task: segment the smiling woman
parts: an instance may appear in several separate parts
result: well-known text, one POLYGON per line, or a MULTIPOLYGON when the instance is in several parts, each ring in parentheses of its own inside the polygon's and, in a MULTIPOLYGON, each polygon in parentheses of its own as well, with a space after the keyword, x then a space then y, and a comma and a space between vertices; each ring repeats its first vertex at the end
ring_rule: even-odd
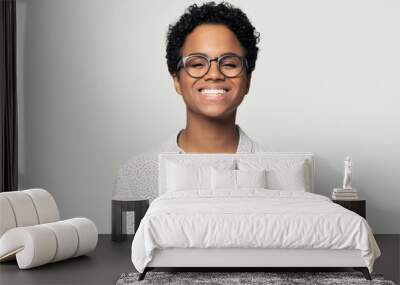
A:
MULTIPOLYGON (((185 12, 175 24, 169 26, 167 37, 166 57, 169 71, 177 93, 181 96, 186 106, 186 127, 173 135, 158 147, 133 157, 123 164, 118 173, 113 194, 113 199, 117 205, 122 200, 138 201, 145 200, 152 200, 158 196, 158 155, 163 152, 186 153, 252 153, 270 151, 248 137, 246 133, 235 123, 237 109, 249 91, 251 77, 257 57, 259 36, 247 17, 241 10, 223 2, 217 5, 213 1, 199 6, 195 4, 187 8, 185 12)), ((133 224, 140 224, 130 220, 132 216, 128 216, 128 233, 133 233, 133 224)), ((114 219, 121 222, 121 213, 114 219)))
POLYGON ((235 127, 236 112, 244 97, 249 91, 251 74, 255 67, 255 62, 257 57, 259 36, 245 14, 240 10, 227 3, 221 3, 217 5, 212 1, 199 6, 195 4, 189 7, 186 12, 174 25, 170 25, 167 40, 167 59, 169 71, 173 79, 176 91, 183 99, 186 105, 186 127, 178 136, 178 145, 187 153, 195 152, 226 153, 236 153, 239 141, 239 135, 235 127))

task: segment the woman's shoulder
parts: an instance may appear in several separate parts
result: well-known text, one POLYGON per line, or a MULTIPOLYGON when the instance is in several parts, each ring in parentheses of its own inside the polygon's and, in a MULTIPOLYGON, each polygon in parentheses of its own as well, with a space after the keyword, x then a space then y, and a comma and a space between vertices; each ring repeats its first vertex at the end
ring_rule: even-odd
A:
POLYGON ((270 147, 265 145, 260 144, 257 142, 253 141, 253 151, 254 153, 265 152, 271 152, 275 151, 270 147))
POLYGON ((158 155, 154 152, 146 152, 138 154, 131 157, 121 165, 116 176, 113 194, 113 199, 120 200, 132 199, 133 200, 148 199, 156 195, 156 187, 158 172, 158 155))
POLYGON ((158 157, 158 153, 154 151, 146 151, 146 152, 138 154, 132 156, 121 165, 119 170, 119 174, 122 175, 126 174, 125 175, 129 173, 131 175, 140 172, 144 172, 149 169, 154 169, 152 168, 157 167, 158 157))
POLYGON ((121 165, 119 173, 128 173, 132 174, 132 172, 144 172, 149 169, 153 170, 158 168, 158 157, 160 153, 164 153, 166 152, 171 153, 179 152, 173 139, 175 135, 168 137, 168 139, 157 146, 150 148, 143 152, 132 156, 121 165))

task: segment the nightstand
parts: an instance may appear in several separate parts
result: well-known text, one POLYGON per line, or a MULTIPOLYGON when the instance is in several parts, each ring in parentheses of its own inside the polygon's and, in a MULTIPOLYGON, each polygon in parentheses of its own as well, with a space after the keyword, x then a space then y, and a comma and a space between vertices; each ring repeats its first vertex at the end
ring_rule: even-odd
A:
POLYGON ((124 232, 126 229, 126 219, 125 212, 133 211, 135 216, 134 227, 135 225, 135 233, 138 228, 140 223, 146 212, 149 206, 149 200, 138 200, 128 201, 116 200, 112 200, 112 233, 111 237, 112 241, 121 241, 125 240, 127 236, 124 232))
POLYGON ((352 211, 356 213, 364 218, 366 218, 366 200, 332 200, 333 202, 338 204, 347 209, 352 211))

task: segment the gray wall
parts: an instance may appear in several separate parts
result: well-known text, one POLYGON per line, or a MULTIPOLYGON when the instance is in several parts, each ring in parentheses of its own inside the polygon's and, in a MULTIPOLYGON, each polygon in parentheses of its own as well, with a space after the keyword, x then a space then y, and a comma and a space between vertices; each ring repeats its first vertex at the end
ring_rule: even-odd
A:
MULTIPOLYGON (((192 1, 87 0, 83 1, 42 0, 29 1, 17 0, 18 32, 18 83, 20 131, 20 176, 21 188, 42 187, 50 191, 58 203, 62 217, 84 216, 94 220, 101 233, 110 233, 110 202, 115 176, 120 165, 130 157, 162 142, 173 133, 185 126, 185 110, 183 101, 175 92, 165 64, 165 36, 168 24, 174 21, 192 1)), ((261 34, 260 52, 250 94, 245 99, 239 109, 237 123, 256 141, 278 151, 313 151, 316 156, 318 169, 316 187, 318 193, 329 196, 333 187, 341 185, 343 162, 346 155, 352 156, 354 163, 354 184, 367 202, 367 217, 375 233, 400 233, 400 192, 398 180, 400 176, 400 114, 398 110, 400 101, 400 18, 395 15, 400 9, 400 1, 233 1, 244 10, 261 34)))

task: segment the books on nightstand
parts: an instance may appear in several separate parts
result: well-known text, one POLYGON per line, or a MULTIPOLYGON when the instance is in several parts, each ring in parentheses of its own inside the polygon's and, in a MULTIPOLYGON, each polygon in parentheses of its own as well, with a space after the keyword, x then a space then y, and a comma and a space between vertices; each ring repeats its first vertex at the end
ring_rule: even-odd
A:
POLYGON ((358 194, 356 189, 350 189, 334 188, 333 191, 332 195, 332 199, 337 200, 357 200, 359 199, 358 194))

